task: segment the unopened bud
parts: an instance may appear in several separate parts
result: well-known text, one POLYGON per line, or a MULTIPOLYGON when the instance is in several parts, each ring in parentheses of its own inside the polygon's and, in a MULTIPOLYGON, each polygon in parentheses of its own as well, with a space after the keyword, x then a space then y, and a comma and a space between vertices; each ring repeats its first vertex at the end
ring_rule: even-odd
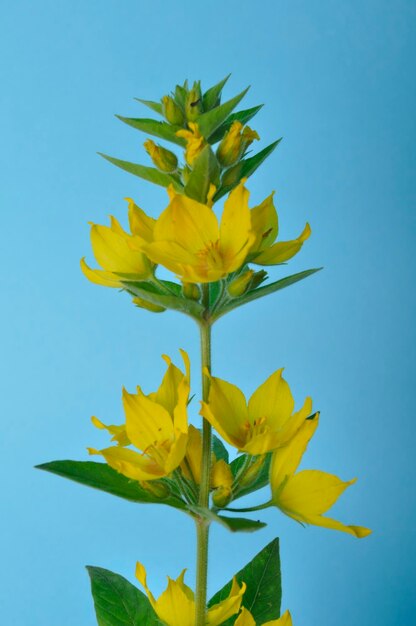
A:
POLYGON ((197 284, 189 282, 184 282, 182 287, 183 295, 187 298, 192 300, 199 301, 199 300, 201 296, 201 292, 199 287, 197 284))
POLYGON ((168 96, 164 96, 162 99, 163 114, 166 119, 170 124, 182 126, 185 121, 185 117, 183 112, 179 105, 175 101, 172 97, 168 96))
POLYGON ((193 121, 203 112, 202 95, 200 81, 196 81, 187 95, 185 106, 186 117, 188 121, 193 121))
POLYGON ((262 270, 259 271, 254 273, 254 274, 251 281, 250 288, 250 289, 254 289, 258 287, 261 283, 262 284, 267 277, 268 276, 266 271, 262 270))
POLYGON ((220 163, 224 167, 229 167, 238 161, 244 154, 247 148, 255 139, 259 139, 259 135, 248 126, 244 128, 241 122, 235 120, 223 138, 218 147, 217 152, 217 157, 220 163))
POLYGON ((139 297, 133 297, 133 302, 137 307, 142 308, 155 313, 163 312, 167 309, 159 305, 150 302, 146 300, 139 297))
POLYGON ((240 478, 238 482, 240 486, 248 487, 254 483, 258 477, 263 467, 267 455, 260 455, 250 466, 243 474, 240 478))
POLYGON ((232 498, 232 491, 230 487, 220 486, 212 492, 212 499, 214 506, 219 508, 223 508, 227 506, 231 502, 232 498))
POLYGON ((231 281, 227 288, 229 295, 235 298, 241 296, 251 287, 252 279, 254 274, 254 270, 248 270, 231 281))
POLYGON ((153 496, 159 499, 163 500, 169 497, 171 493, 170 488, 167 483, 159 481, 139 481, 142 488, 149 492, 153 496))
POLYGON ((176 155, 172 152, 159 145, 155 144, 152 140, 148 139, 144 144, 145 149, 151 158, 155 166, 160 170, 167 173, 173 173, 177 168, 178 164, 178 160, 176 155))

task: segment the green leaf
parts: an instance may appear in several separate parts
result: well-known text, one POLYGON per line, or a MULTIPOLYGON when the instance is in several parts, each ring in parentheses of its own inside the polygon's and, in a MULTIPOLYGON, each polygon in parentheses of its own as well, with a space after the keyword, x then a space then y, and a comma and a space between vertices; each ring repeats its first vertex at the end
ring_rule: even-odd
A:
POLYGON ((197 120, 198 127, 202 135, 208 140, 214 131, 222 124, 248 91, 249 87, 242 92, 230 100, 199 116, 197 120))
POLYGON ((132 174, 150 182, 166 188, 172 183, 176 191, 182 192, 183 188, 178 179, 171 175, 160 171, 155 168, 133 163, 115 158, 99 152, 98 154, 111 163, 124 170, 132 174))
POLYGON ((144 626, 158 626, 162 624, 158 619, 145 595, 125 578, 106 569, 92 566, 86 566, 91 582, 91 591, 93 596, 98 626, 144 626))
POLYGON ((185 105, 187 96, 188 88, 188 84, 186 80, 183 86, 179 85, 176 85, 174 94, 173 95, 176 102, 183 110, 185 109, 185 105))
POLYGON ((179 311, 197 319, 200 318, 204 310, 202 305, 195 301, 178 296, 172 293, 172 295, 163 294, 149 289, 148 283, 140 282, 123 282, 123 288, 133 295, 137 296, 157 305, 170 309, 179 311))
MULTIPOLYGON (((63 460, 61 461, 54 461, 36 466, 37 468, 60 476, 133 502, 142 503, 150 503, 165 504, 181 510, 186 510, 186 505, 180 498, 173 495, 163 500, 157 498, 149 492, 141 487, 140 483, 129 479, 104 463, 63 460)), ((167 481, 172 490, 176 490, 172 481, 167 481)))
POLYGON ((204 111, 207 111, 218 105, 223 87, 226 83, 231 75, 232 74, 228 74, 225 78, 215 85, 210 88, 204 93, 203 98, 203 105, 204 111))
MULTIPOLYGON (((235 500, 264 487, 269 483, 269 472, 272 453, 268 453, 266 457, 263 465, 256 479, 249 486, 240 487, 239 491, 234 495, 233 500, 235 500)), ((242 454, 232 461, 231 467, 234 478, 248 456, 246 454, 242 454)))
POLYGON ((218 162, 210 146, 207 145, 201 152, 195 161, 187 183, 184 189, 185 195, 199 202, 204 203, 206 202, 209 189, 211 183, 218 185, 219 177, 219 167, 218 162))
POLYGON ((229 454, 225 446, 221 440, 215 435, 213 435, 212 444, 212 448, 214 453, 217 460, 223 460, 227 463, 229 463, 229 454))
POLYGON ((135 100, 143 104, 152 110, 161 115, 163 115, 163 108, 161 103, 138 98, 135 98, 135 100))
MULTIPOLYGON (((239 172, 236 174, 234 183, 220 188, 214 196, 214 202, 218 200, 237 186, 241 179, 250 177, 263 162, 274 150, 281 141, 282 139, 280 138, 250 158, 244 159, 238 164, 229 169, 239 168, 239 172)), ((224 174, 227 175, 227 170, 224 174)))
POLYGON ((116 117, 125 123, 143 132, 166 140, 181 146, 186 146, 186 140, 175 135, 176 131, 181 130, 180 126, 172 125, 166 122, 162 122, 146 118, 129 118, 117 115, 116 117))
POLYGON ((212 510, 195 505, 188 504, 187 507, 192 514, 203 518, 211 522, 216 522, 232 532, 253 532, 263 528, 267 525, 261 521, 244 518, 225 517, 227 516, 218 514, 212 510))
MULTIPOLYGON (((281 594, 281 579, 279 549, 279 541, 277 537, 260 552, 241 570, 235 575, 239 584, 246 582, 247 589, 243 597, 242 605, 251 612, 256 623, 261 624, 276 619, 280 616, 281 594)), ((209 606, 213 606, 228 597, 233 582, 230 581, 210 599, 209 606)), ((237 618, 233 617, 224 622, 222 626, 232 626, 237 618)))
POLYGON ((263 106, 264 105, 258 105, 258 106, 231 114, 223 124, 210 136, 209 141, 212 144, 214 144, 221 140, 225 134, 229 129, 234 121, 239 121, 244 125, 258 113, 263 106))
POLYGON ((240 297, 233 300, 220 309, 214 314, 213 319, 217 320, 222 316, 232 310, 250 302, 268 295, 296 283, 321 270, 323 268, 315 268, 294 274, 249 292, 240 297))

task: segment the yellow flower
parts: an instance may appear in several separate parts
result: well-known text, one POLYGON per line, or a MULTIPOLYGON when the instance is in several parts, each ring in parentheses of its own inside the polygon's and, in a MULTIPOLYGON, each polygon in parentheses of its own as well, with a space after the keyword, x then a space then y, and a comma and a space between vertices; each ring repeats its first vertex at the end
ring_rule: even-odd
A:
POLYGON ((278 232, 278 216, 273 201, 273 193, 260 204, 251 210, 251 218, 252 228, 256 235, 255 241, 250 252, 249 261, 260 265, 273 265, 283 263, 291 258, 298 253, 304 242, 309 238, 311 231, 308 222, 298 238, 289 241, 275 242, 278 232))
MULTIPOLYGON (((256 623, 249 610, 247 610, 244 606, 235 623, 234 626, 256 626, 256 623)), ((286 611, 280 618, 263 623, 262 626, 292 626, 292 621, 291 616, 289 611, 286 611)))
POLYGON ((227 442, 241 451, 254 455, 260 455, 280 447, 290 440, 311 413, 312 409, 312 399, 307 397, 300 411, 293 413, 294 407, 294 401, 288 384, 282 377, 282 368, 271 375, 253 394, 247 403, 243 392, 233 384, 215 377, 211 377, 211 381, 208 402, 202 402, 201 413, 227 442))
MULTIPOLYGON (((162 622, 168 626, 194 626, 195 622, 195 603, 194 592, 184 582, 185 569, 179 576, 175 581, 168 577, 168 585, 166 589, 157 600, 154 597, 147 585, 146 575, 146 571, 144 567, 141 563, 137 563, 136 570, 136 577, 144 588, 151 604, 155 612, 162 622)), ((218 626, 239 611, 241 605, 242 597, 247 586, 243 583, 240 587, 234 578, 229 597, 208 609, 205 626, 218 626)))
POLYGON ((318 425, 319 415, 312 419, 306 420, 293 438, 286 446, 275 451, 272 457, 270 472, 270 482, 272 493, 272 501, 282 512, 301 523, 316 525, 349 533, 359 538, 364 537, 371 533, 369 529, 357 526, 347 525, 322 515, 330 509, 347 487, 355 483, 356 479, 345 482, 334 475, 316 470, 305 470, 295 473, 310 440, 318 425))
POLYGON ((123 426, 107 426, 93 417, 93 423, 99 428, 106 428, 119 445, 100 450, 90 449, 90 454, 101 454, 110 466, 131 479, 142 481, 157 479, 168 475, 179 466, 185 455, 188 437, 187 406, 189 394, 189 359, 185 352, 181 351, 185 366, 185 373, 171 363, 169 357, 163 356, 168 367, 159 389, 146 396, 138 386, 136 395, 123 390, 123 400, 126 422, 123 426), (128 448, 129 443, 142 452, 128 448))
POLYGON ((222 166, 227 167, 232 165, 241 158, 247 148, 255 139, 259 140, 260 138, 257 132, 252 130, 248 125, 243 129, 243 124, 238 121, 234 121, 222 140, 219 145, 217 151, 217 157, 222 166))
POLYGON ((187 164, 191 167, 193 166, 194 162, 199 155, 207 144, 206 143, 205 139, 200 132, 197 123, 193 122, 188 122, 189 129, 182 129, 176 132, 176 136, 183 138, 187 141, 187 144, 185 152, 185 157, 187 164))
POLYGON ((81 260, 81 268, 84 274, 91 282, 105 286, 121 288, 123 282, 146 280, 152 274, 152 265, 140 248, 141 240, 151 233, 153 226, 154 220, 148 216, 130 200, 129 216, 131 235, 124 231, 116 218, 112 217, 110 227, 94 224, 91 228, 91 242, 95 259, 102 269, 91 269, 86 263, 84 259, 81 260), (139 228, 141 238, 137 238, 137 228, 139 228))
MULTIPOLYGON (((200 431, 191 424, 188 431, 188 438, 186 455, 181 465, 182 472, 187 479, 192 480, 197 484, 200 484, 200 479, 202 455, 202 437, 200 431)), ((212 452, 211 465, 211 487, 215 489, 220 488, 231 488, 233 481, 233 477, 230 466, 223 459, 217 460, 215 454, 212 452)))
POLYGON ((185 282, 200 282, 205 283, 219 280, 242 266, 253 243, 255 237, 251 231, 250 220, 250 211, 248 207, 248 192, 242 184, 230 193, 225 203, 220 225, 212 208, 180 194, 176 194, 172 188, 169 191, 171 200, 168 206, 155 223, 152 234, 152 240, 143 241, 141 247, 143 251, 154 263, 161 264, 178 275, 185 282))

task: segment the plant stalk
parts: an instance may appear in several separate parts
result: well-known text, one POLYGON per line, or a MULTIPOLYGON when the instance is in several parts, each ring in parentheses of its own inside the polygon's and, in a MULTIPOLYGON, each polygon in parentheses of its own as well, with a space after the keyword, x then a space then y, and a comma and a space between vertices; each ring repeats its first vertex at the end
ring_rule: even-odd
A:
MULTIPOLYGON (((197 539, 196 589, 195 596, 196 605, 195 626, 205 626, 207 599, 208 548, 209 530, 209 521, 200 516, 196 519, 197 539)), ((209 508, 209 502, 212 440, 211 425, 203 418, 202 431, 202 451, 199 499, 198 503, 200 507, 209 508)), ((210 380, 204 373, 205 367, 211 372, 211 323, 207 318, 200 321, 201 357, 202 391, 202 401, 208 401, 210 380)), ((203 299, 207 313, 209 308, 209 285, 203 285, 203 299)))

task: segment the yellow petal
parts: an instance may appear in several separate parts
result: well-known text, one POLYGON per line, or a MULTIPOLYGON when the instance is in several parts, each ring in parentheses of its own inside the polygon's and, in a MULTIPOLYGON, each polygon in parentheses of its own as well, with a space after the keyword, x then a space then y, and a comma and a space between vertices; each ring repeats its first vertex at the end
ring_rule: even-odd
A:
POLYGON ((165 469, 167 476, 178 467, 182 462, 186 453, 188 434, 180 433, 171 444, 165 463, 165 469))
POLYGON ((128 203, 128 212, 130 229, 133 234, 138 236, 147 242, 151 242, 153 239, 153 232, 156 220, 147 215, 142 209, 137 206, 131 198, 125 198, 128 203))
POLYGON ((122 446, 126 446, 130 445, 130 441, 127 436, 125 425, 106 425, 102 422, 95 416, 91 416, 91 420, 95 427, 99 429, 104 429, 108 431, 112 435, 112 441, 117 441, 118 444, 122 446))
POLYGON ((91 229, 91 241, 95 258, 101 267, 108 271, 113 272, 142 275, 148 275, 148 265, 143 254, 131 248, 124 237, 110 228, 99 225, 93 225, 91 229))
POLYGON ((118 446, 114 446, 95 452, 101 454, 104 458, 109 466, 131 479, 140 481, 152 480, 165 476, 164 471, 156 464, 154 460, 145 455, 137 453, 130 449, 118 446))
POLYGON ((270 470, 270 482, 273 498, 278 493, 284 480, 294 474, 298 466, 310 440, 315 432, 319 422, 319 414, 312 419, 305 420, 293 438, 284 446, 278 449, 273 453, 270 470))
POLYGON ((278 234, 278 216, 273 201, 274 192, 269 196, 260 204, 252 209, 251 210, 251 221, 252 229, 256 235, 256 239, 251 250, 254 252, 259 252, 267 248, 273 244, 278 234))
POLYGON ((280 430, 289 419, 294 409, 294 401, 288 384, 282 377, 283 369, 279 369, 266 380, 252 395, 248 403, 248 408, 250 423, 261 417, 267 417, 267 423, 274 430, 280 430))
POLYGON ((307 224, 300 236, 296 239, 285 242, 277 242, 270 247, 264 250, 252 260, 253 263, 261 265, 274 265, 282 263, 288 260, 297 254, 305 241, 309 238, 311 231, 309 224, 307 224))
POLYGON ((221 252, 224 258, 233 259, 246 245, 251 229, 250 211, 248 206, 249 192, 241 182, 229 195, 224 204, 224 208, 221 219, 220 232, 221 252))
POLYGON ((182 463, 181 469, 186 478, 193 481, 198 484, 200 483, 201 460, 202 456, 202 437, 200 431, 192 425, 189 425, 186 454, 186 463, 182 463))
POLYGON ((183 583, 168 578, 168 587, 161 595, 156 602, 155 609, 158 616, 167 626, 194 626, 195 614, 195 601, 190 599, 189 595, 183 588, 183 583))
POLYGON ((230 617, 238 613, 241 606, 242 598, 246 589, 245 583, 242 583, 240 588, 234 577, 229 597, 208 609, 206 621, 206 626, 218 626, 228 619, 230 617))
POLYGON ((120 288, 123 286, 120 277, 110 272, 104 270, 100 270, 92 269, 88 266, 83 258, 80 262, 82 272, 92 283, 104 286, 116 288, 120 288))
POLYGON ((172 415, 178 400, 178 387, 184 376, 180 369, 170 362, 169 361, 168 367, 161 384, 153 399, 160 404, 172 415))
POLYGON ((213 464, 211 472, 211 484, 213 488, 226 487, 231 488, 233 483, 234 479, 230 466, 225 460, 221 459, 213 464))
POLYGON ((209 403, 202 402, 200 412, 212 425, 225 440, 232 445, 240 449, 244 446, 246 439, 248 416, 247 405, 244 395, 238 387, 219 378, 212 377, 210 386, 209 403))
POLYGON ((292 619, 289 611, 287 611, 278 619, 269 621, 263 624, 263 626, 292 626, 292 619))
POLYGON ((123 402, 126 418, 126 431, 129 438, 133 445, 139 449, 145 451, 149 447, 164 441, 172 439, 173 435, 173 423, 171 417, 164 407, 157 403, 150 400, 139 390, 137 394, 131 394, 123 389, 123 402))
POLYGON ((243 607, 237 619, 234 624, 234 626, 256 626, 256 623, 250 612, 244 607, 243 607))

